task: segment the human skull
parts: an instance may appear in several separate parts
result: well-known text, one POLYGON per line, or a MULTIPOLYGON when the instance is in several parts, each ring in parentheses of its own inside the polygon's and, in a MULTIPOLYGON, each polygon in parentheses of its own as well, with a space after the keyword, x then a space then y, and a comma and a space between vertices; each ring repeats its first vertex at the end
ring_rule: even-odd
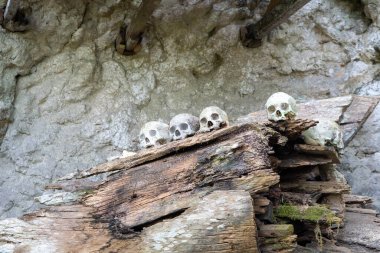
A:
POLYGON ((297 108, 295 99, 289 95, 283 92, 279 92, 272 94, 268 99, 265 106, 266 106, 267 113, 268 117, 268 120, 277 122, 280 121, 286 120, 290 120, 295 118, 297 114, 297 108))
POLYGON ((335 122, 331 120, 325 119, 318 119, 319 123, 315 126, 310 128, 302 133, 305 143, 310 145, 327 146, 333 146, 339 150, 344 149, 343 135, 339 125, 335 122))
POLYGON ((150 121, 152 122, 148 122, 141 128, 139 136, 140 144, 142 148, 148 148, 154 146, 159 146, 166 143, 170 142, 169 127, 167 124, 157 121, 150 121))
POLYGON ((216 106, 209 106, 211 107, 206 107, 201 113, 199 118, 200 120, 200 132, 206 132, 218 129, 229 125, 228 117, 225 111, 216 106))
POLYGON ((169 127, 170 135, 172 140, 179 140, 193 135, 199 130, 200 126, 198 117, 196 117, 190 114, 184 113, 183 114, 179 114, 173 117, 170 122, 170 129, 169 127))

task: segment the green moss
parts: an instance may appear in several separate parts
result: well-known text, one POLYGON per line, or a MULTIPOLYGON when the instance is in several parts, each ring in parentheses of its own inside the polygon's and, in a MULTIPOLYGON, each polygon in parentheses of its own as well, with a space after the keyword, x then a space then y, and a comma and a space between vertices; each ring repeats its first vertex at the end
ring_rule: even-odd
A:
POLYGON ((281 218, 287 218, 292 220, 309 221, 317 223, 322 222, 326 222, 329 224, 337 223, 341 223, 341 219, 335 216, 335 214, 325 206, 319 205, 303 207, 304 206, 295 206, 286 204, 278 206, 275 210, 275 216, 281 218))

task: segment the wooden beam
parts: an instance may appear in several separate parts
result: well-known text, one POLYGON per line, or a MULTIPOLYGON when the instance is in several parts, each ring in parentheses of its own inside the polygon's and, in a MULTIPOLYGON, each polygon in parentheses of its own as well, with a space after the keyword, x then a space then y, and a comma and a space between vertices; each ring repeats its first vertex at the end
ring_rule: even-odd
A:
POLYGON ((254 24, 250 24, 246 26, 241 28, 240 33, 240 37, 243 45, 247 47, 254 48, 261 46, 263 38, 271 31, 287 20, 291 16, 311 0, 271 0, 271 1, 266 12, 261 20, 254 24))
POLYGON ((354 195, 348 194, 344 194, 343 197, 345 203, 348 204, 366 204, 371 203, 373 202, 371 197, 366 196, 354 195))
MULTIPOLYGON (((49 186, 49 190, 38 200, 51 206, 37 212, 26 215, 19 219, 8 219, 0 222, 0 253, 4 249, 19 252, 137 252, 252 252, 293 252, 297 241, 308 242, 315 240, 315 225, 319 224, 321 237, 329 238, 336 233, 332 231, 342 219, 345 205, 342 195, 349 192, 349 186, 333 165, 325 165, 332 163, 328 149, 305 145, 294 146, 291 136, 296 136, 316 121, 299 119, 288 123, 251 123, 232 126, 208 133, 199 134, 187 139, 166 144, 160 147, 140 151, 133 156, 112 161, 69 176, 49 186), (300 224, 303 228, 297 235, 288 233, 281 228, 290 227, 285 224, 272 224, 261 230, 261 236, 256 234, 256 224, 260 227, 279 221, 300 224), (296 169, 282 169, 282 166, 288 167, 296 169), (276 169, 279 164, 281 170, 276 169)), ((337 105, 346 99, 328 100, 329 108, 337 107, 331 113, 340 119, 346 107, 337 105)))
POLYGON ((295 144, 294 147, 295 151, 306 154, 322 155, 323 156, 330 158, 334 164, 340 164, 340 158, 334 147, 328 146, 315 146, 303 144, 295 144))
POLYGON ((280 157, 280 161, 279 168, 284 168, 282 169, 291 168, 301 168, 308 166, 313 166, 325 164, 332 164, 333 162, 331 158, 329 158, 322 156, 311 156, 313 157, 303 154, 293 154, 283 158, 280 157))
POLYGON ((0 221, 0 252, 54 252, 59 253, 76 252, 80 253, 99 252, 141 253, 146 252, 203 252, 207 253, 224 252, 233 252, 237 253, 244 252, 255 253, 259 252, 256 241, 256 226, 254 221, 253 204, 249 193, 242 191, 216 191, 210 194, 194 199, 190 207, 185 210, 180 210, 171 216, 166 216, 143 227, 139 227, 138 235, 129 238, 127 232, 117 221, 110 224, 94 219, 91 215, 90 208, 73 206, 58 207, 47 212, 43 211, 26 216, 22 219, 11 219, 0 221))
POLYGON ((116 49, 120 54, 129 55, 133 55, 137 53, 141 50, 141 42, 143 34, 146 30, 148 22, 154 11, 160 4, 161 0, 143 0, 137 12, 131 21, 127 26, 121 28, 120 32, 117 38, 115 43, 116 49))
POLYGON ((145 163, 159 159, 170 154, 174 154, 205 145, 211 144, 217 140, 220 141, 225 140, 239 133, 254 131, 264 131, 263 133, 278 139, 281 136, 271 129, 257 124, 244 124, 221 129, 222 130, 214 131, 207 133, 200 133, 190 138, 169 143, 159 147, 142 150, 136 154, 129 157, 114 160, 110 162, 98 165, 82 172, 69 174, 58 181, 69 180, 75 178, 79 179, 94 176, 98 174, 130 169, 130 168, 138 166, 145 163), (270 131, 266 133, 265 131, 270 131))
MULTIPOLYGON (((110 252, 217 252, 258 252, 255 239, 254 208, 251 197, 262 191, 268 191, 271 186, 278 184, 279 176, 273 171, 269 153, 271 148, 268 144, 271 133, 279 135, 271 129, 261 125, 251 124, 232 127, 194 137, 160 147, 142 151, 140 155, 117 162, 109 162, 107 168, 114 173, 102 181, 96 181, 85 190, 74 189, 71 193, 78 193, 69 203, 55 202, 54 196, 61 199, 63 195, 50 195, 48 199, 50 204, 60 204, 23 217, 23 220, 9 220, 0 224, 1 235, 0 240, 16 245, 21 241, 24 246, 37 250, 40 244, 53 247, 43 252, 81 252, 80 247, 87 252, 105 248, 110 252), (157 236, 166 240, 156 241, 157 236), (20 239, 24 235, 29 237, 20 239)), ((260 205, 265 205, 269 202, 262 198, 260 205)), ((58 188, 55 184, 54 189, 66 189, 64 184, 58 188)), ((77 178, 79 184, 88 178, 77 178)))
POLYGON ((347 193, 351 190, 350 189, 349 185, 343 183, 331 181, 301 181, 297 182, 282 182, 281 185, 281 189, 284 191, 290 191, 304 193, 310 193, 310 194, 318 192, 319 193, 326 194, 335 193, 339 194, 343 193, 347 193))
POLYGON ((271 238, 272 237, 286 237, 294 234, 294 229, 293 225, 289 224, 266 224, 268 225, 263 225, 259 226, 258 236, 263 237, 271 238))
POLYGON ((354 137, 361 128, 373 111, 378 104, 380 100, 380 96, 374 97, 363 97, 355 96, 351 105, 347 109, 342 116, 340 123, 344 131, 344 135, 343 137, 346 147, 348 144, 354 137))

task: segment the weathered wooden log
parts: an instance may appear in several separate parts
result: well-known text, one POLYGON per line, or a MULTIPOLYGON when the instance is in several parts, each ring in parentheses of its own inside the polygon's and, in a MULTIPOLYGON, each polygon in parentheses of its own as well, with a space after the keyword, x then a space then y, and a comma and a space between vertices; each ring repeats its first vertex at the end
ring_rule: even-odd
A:
MULTIPOLYGON (((348 184, 339 177, 333 164, 337 162, 329 149, 294 144, 300 133, 316 123, 310 120, 297 120, 288 124, 262 124, 252 123, 233 126, 209 133, 198 134, 190 138, 139 152, 132 156, 115 160, 63 178, 48 186, 48 191, 38 200, 51 206, 18 219, 8 219, 0 222, 0 251, 15 252, 258 252, 293 252, 297 242, 314 242, 317 230, 321 239, 329 238, 342 219, 341 213, 345 203, 341 194, 349 191, 348 184), (303 225, 303 230, 283 234, 285 227, 292 227, 291 223, 303 225), (294 157, 304 157, 303 165, 294 157), (275 224, 278 219, 289 224, 275 224), (283 161, 289 162, 285 167, 283 161), (260 228, 257 232, 256 222, 260 228)), ((338 115, 335 110, 343 114, 353 99, 334 99, 340 106, 334 106, 334 101, 322 102, 330 106, 332 115, 338 115)), ((363 124, 362 119, 357 124, 363 124)))
POLYGON ((145 228, 134 228, 140 230, 140 236, 132 237, 127 236, 129 231, 124 228, 116 221, 109 223, 94 220, 89 208, 73 206, 58 207, 48 212, 43 211, 23 218, 23 220, 15 219, 0 221, 0 252, 102 252, 236 252, 258 252, 255 239, 256 229, 253 217, 254 216, 251 196, 245 191, 216 191, 205 196, 200 197, 196 202, 193 198, 193 205, 185 210, 180 210, 151 223, 145 228))
POLYGON ((262 40, 264 36, 284 22, 297 11, 311 0, 271 0, 266 12, 261 20, 255 24, 250 24, 246 26, 241 28, 240 35, 242 43, 244 46, 253 48, 261 46, 262 40))
MULTIPOLYGON (((23 241, 23 247, 36 248, 49 242, 51 252, 80 252, 79 247, 96 250, 104 249, 121 252, 214 252, 218 249, 222 252, 258 252, 255 240, 256 233, 252 201, 250 195, 259 192, 268 191, 269 187, 279 182, 279 176, 273 171, 269 154, 272 148, 267 144, 279 135, 269 128, 255 124, 239 126, 235 126, 218 131, 199 135, 150 150, 143 151, 133 156, 96 167, 72 177, 78 184, 82 179, 85 185, 86 177, 101 173, 114 172, 105 180, 98 181, 95 185, 88 184, 84 193, 82 188, 73 188, 83 195, 71 204, 55 207, 29 215, 21 220, 13 220, 10 225, 2 224, 8 242, 18 243, 19 233, 13 233, 9 226, 16 227, 24 233, 28 231, 29 236, 36 239, 23 241), (215 210, 209 215, 193 212, 202 208, 209 209, 212 205, 215 210), (226 221, 222 219, 220 212, 226 215, 239 216, 226 221), (249 201, 244 196, 240 197, 234 190, 244 191, 249 201), (227 214, 223 211, 228 207, 231 211, 227 214), (241 203, 236 203, 241 198, 246 200, 241 203), (210 201, 211 196, 215 198, 215 202, 210 201), (206 219, 216 219, 213 223, 206 219), (162 241, 154 241, 158 236, 162 241), (222 196, 219 190, 225 192, 222 196), (50 234, 46 231, 56 231, 50 234)), ((64 180, 58 188, 67 190, 69 187, 64 180)))
POLYGON ((293 146, 295 150, 301 153, 308 154, 321 155, 327 157, 331 159, 332 163, 337 164, 341 163, 340 162, 340 160, 339 156, 334 147, 328 146, 315 146, 303 144, 297 144, 293 146))
POLYGON ((341 183, 333 181, 301 181, 297 182, 285 182, 281 183, 281 189, 284 191, 291 191, 309 193, 313 193, 317 192, 327 194, 334 193, 341 194, 346 193, 350 191, 350 187, 345 183, 341 183))
POLYGON ((295 235, 291 235, 283 238, 270 238, 266 239, 260 244, 260 248, 262 253, 271 253, 276 252, 281 253, 285 253, 290 252, 288 253, 294 252, 297 242, 296 243, 297 236, 295 235))
POLYGON ((258 234, 259 237, 265 237, 269 238, 276 237, 286 237, 294 234, 294 229, 293 225, 289 224, 270 224, 268 225, 263 225, 259 227, 258 234))

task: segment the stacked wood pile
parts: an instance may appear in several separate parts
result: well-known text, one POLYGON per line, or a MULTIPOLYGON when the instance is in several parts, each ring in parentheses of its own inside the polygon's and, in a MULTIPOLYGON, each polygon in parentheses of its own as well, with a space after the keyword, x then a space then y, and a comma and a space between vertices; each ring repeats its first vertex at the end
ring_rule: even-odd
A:
MULTIPOLYGON (((355 196, 349 195, 349 186, 335 167, 340 157, 333 148, 304 145, 299 137, 301 132, 318 123, 311 117, 303 117, 290 123, 273 124, 268 122, 250 123, 253 116, 255 121, 260 121, 260 116, 251 115, 240 119, 240 124, 165 145, 157 148, 141 151, 134 156, 118 159, 63 178, 56 183, 48 186, 46 194, 40 197, 39 201, 51 206, 18 219, 0 220, 0 252, 300 252, 310 247, 316 250, 326 248, 333 252, 344 252, 348 248, 335 245, 339 232, 346 224, 344 219, 346 206, 355 196)), ((354 135, 376 104, 377 100, 358 97, 347 97, 316 102, 322 114, 326 104, 331 115, 339 120, 346 120, 346 128, 350 130, 350 135, 346 135, 346 141, 354 135)), ((307 111, 313 105, 308 104, 300 107, 307 111)))

